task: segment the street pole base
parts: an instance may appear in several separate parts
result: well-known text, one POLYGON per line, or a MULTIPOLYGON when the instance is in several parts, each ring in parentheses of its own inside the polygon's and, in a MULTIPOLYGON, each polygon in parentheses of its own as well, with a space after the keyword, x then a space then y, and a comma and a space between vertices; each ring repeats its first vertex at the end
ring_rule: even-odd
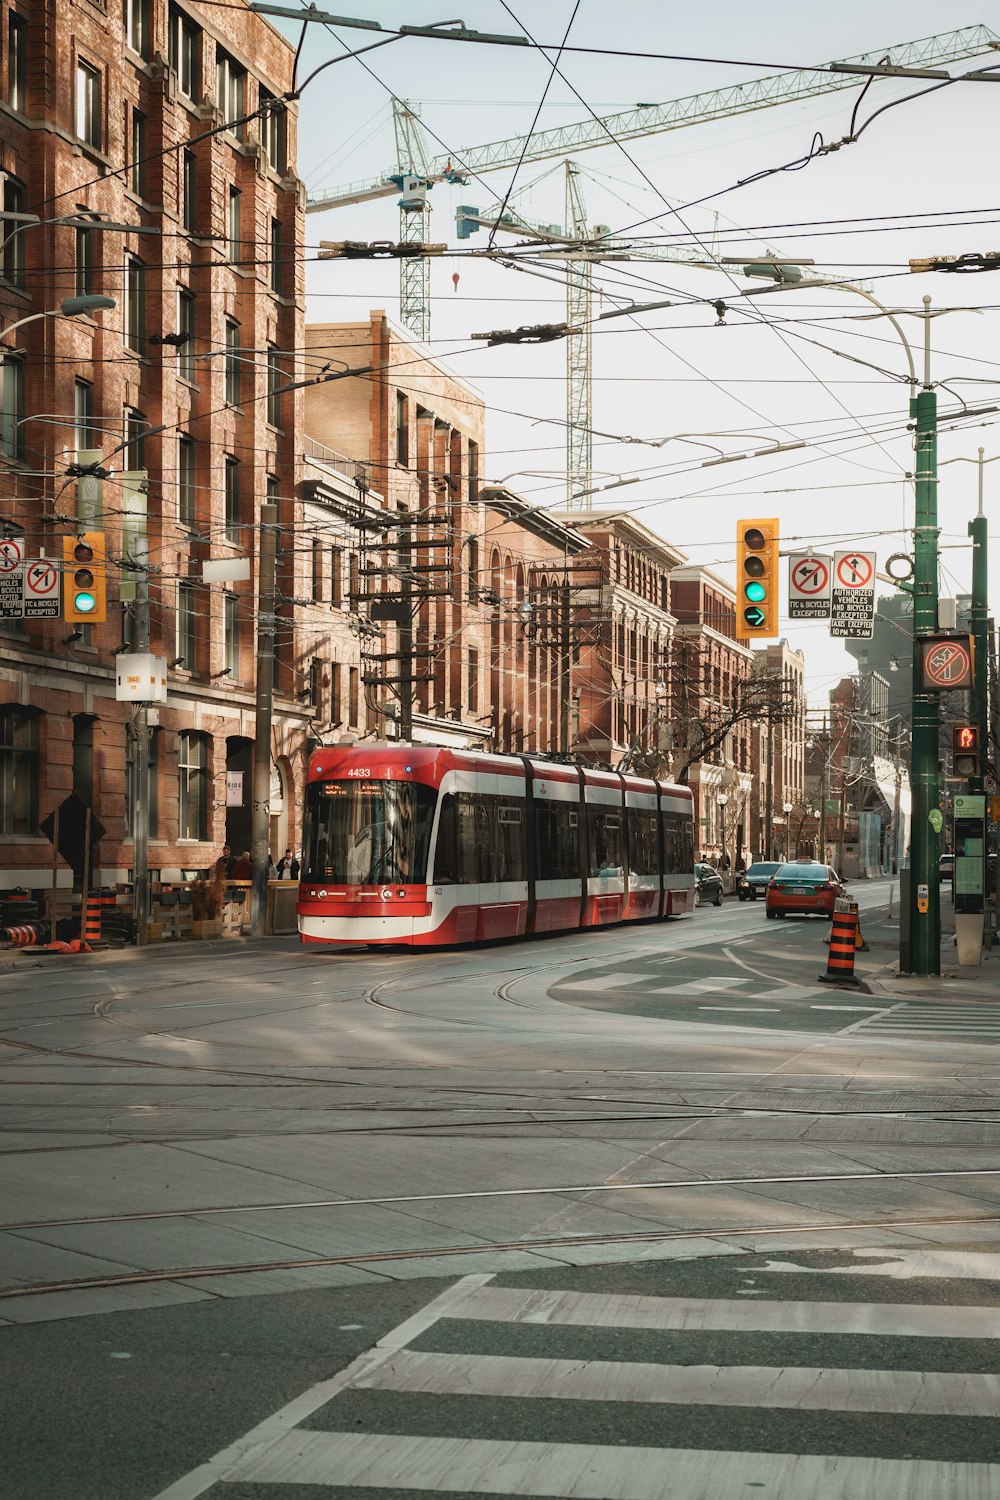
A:
POLYGON ((830 983, 839 987, 846 987, 857 990, 861 988, 860 981, 853 977, 847 976, 841 977, 827 973, 818 975, 818 979, 822 982, 830 983))

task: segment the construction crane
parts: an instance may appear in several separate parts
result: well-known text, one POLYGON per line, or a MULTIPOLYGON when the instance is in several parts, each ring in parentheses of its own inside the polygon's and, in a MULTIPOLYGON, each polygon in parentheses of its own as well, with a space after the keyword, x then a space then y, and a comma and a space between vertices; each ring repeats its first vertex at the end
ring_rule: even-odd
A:
MULTIPOLYGON (((927 69, 1000 49, 1000 38, 985 25, 974 25, 809 69, 789 71, 660 104, 638 104, 630 111, 464 149, 452 156, 427 157, 417 105, 392 98, 398 164, 381 176, 307 198, 307 214, 379 199, 400 193, 400 241, 410 243, 430 241, 429 190, 437 183, 468 184, 470 177, 754 111, 858 86, 858 74, 867 71, 890 77, 893 70, 927 69)), ((584 442, 581 425, 590 426, 590 365, 589 302, 592 272, 590 264, 567 262, 569 303, 584 321, 566 320, 582 330, 568 338, 567 447, 569 495, 587 486, 589 441, 584 442)), ((400 258, 400 321, 424 342, 430 326, 429 267, 425 258, 419 255, 400 258)), ((566 230, 585 239, 585 211, 572 173, 567 171, 566 230)))

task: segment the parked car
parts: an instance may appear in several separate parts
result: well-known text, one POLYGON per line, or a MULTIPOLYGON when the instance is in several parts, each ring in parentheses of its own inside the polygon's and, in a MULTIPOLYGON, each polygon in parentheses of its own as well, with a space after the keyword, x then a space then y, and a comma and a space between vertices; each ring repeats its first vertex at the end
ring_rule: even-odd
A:
POLYGON ((736 890, 739 901, 756 900, 758 895, 765 894, 768 882, 780 867, 781 861, 767 861, 754 863, 736 879, 736 890))
POLYGON ((723 894, 723 883, 719 872, 710 865, 705 863, 697 863, 695 867, 695 905, 711 904, 717 907, 722 906, 723 894))
POLYGON ((766 894, 766 917, 772 919, 794 913, 806 915, 817 914, 828 918, 832 917, 836 900, 845 894, 845 884, 831 867, 806 858, 781 865, 768 883, 766 894))

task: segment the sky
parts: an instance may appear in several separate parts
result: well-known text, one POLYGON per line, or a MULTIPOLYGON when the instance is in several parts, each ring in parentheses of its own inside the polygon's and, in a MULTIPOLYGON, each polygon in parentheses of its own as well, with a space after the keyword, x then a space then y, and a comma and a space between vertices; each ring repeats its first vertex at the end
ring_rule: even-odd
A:
MULTIPOLYGON (((741 274, 641 259, 595 266, 595 314, 668 298, 675 307, 595 322, 593 340, 594 483, 617 484, 594 505, 633 514, 696 562, 734 578, 736 522, 747 517, 779 517, 783 551, 864 547, 879 557, 912 550, 913 497, 905 353, 893 325, 862 297, 839 289, 799 287, 749 298, 738 293, 764 286, 741 274), (807 444, 794 452, 701 468, 718 451, 737 455, 778 442, 807 444), (712 304, 721 297, 729 308, 720 327, 712 304)), ((590 224, 607 224, 617 237, 716 246, 721 255, 814 260, 804 274, 858 284, 894 311, 923 369, 922 297, 932 297, 931 368, 942 416, 1000 402, 1000 275, 911 274, 908 259, 1000 248, 1000 208, 991 204, 998 84, 877 79, 858 106, 858 125, 895 100, 854 142, 804 161, 816 145, 846 138, 863 80, 832 93, 576 153, 590 224)), ((461 20, 474 30, 531 36, 541 47, 515 48, 409 38, 326 69, 301 95, 298 170, 311 195, 383 174, 397 164, 390 105, 393 94, 418 106, 432 156, 553 127, 816 65, 942 33, 942 9, 926 0, 755 7, 724 0, 704 9, 637 0, 464 1, 461 20), (568 48, 619 49, 641 57, 556 50, 568 32, 568 48)), ((565 495, 565 342, 487 348, 471 334, 565 320, 565 291, 559 270, 513 269, 485 259, 488 231, 460 244, 454 232, 458 204, 488 207, 502 199, 531 221, 564 221, 564 167, 558 157, 434 188, 431 237, 451 252, 431 262, 431 349, 481 392, 487 405, 486 480, 503 481, 533 503, 562 508, 565 495)), ((398 317, 398 263, 313 260, 320 239, 395 240, 400 236, 396 198, 308 215, 306 220, 308 321, 349 321, 380 307, 398 317)), ((977 505, 977 453, 1000 458, 996 414, 968 419, 940 435, 941 593, 967 592, 972 570, 966 527, 977 505)), ((787 621, 781 634, 805 653, 808 697, 816 706, 854 663, 822 622, 787 621)), ((346 0, 337 12, 394 26, 451 20, 428 3, 346 0)), ((371 32, 312 24, 304 43, 299 79, 332 57, 371 42, 371 32)), ((984 470, 985 511, 998 528, 1000 467, 984 470)), ((990 63, 984 56, 945 64, 952 76, 990 63)), ((989 20, 982 12, 948 17, 961 28, 989 20)), ((496 246, 514 246, 518 237, 497 234, 496 246)), ((299 26, 274 22, 297 41, 299 26)))

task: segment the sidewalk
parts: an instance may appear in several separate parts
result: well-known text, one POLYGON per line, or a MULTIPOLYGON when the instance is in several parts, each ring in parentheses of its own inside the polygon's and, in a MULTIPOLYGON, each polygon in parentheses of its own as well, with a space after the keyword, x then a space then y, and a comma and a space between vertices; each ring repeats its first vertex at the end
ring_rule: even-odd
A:
POLYGON ((883 913, 864 914, 869 919, 863 922, 863 933, 871 951, 858 954, 856 973, 864 992, 890 1000, 939 999, 992 1002, 1000 1002, 1000 947, 986 948, 981 966, 958 965, 955 945, 954 910, 951 901, 943 893, 941 904, 942 933, 941 952, 941 975, 926 977, 898 974, 899 923, 897 890, 897 901, 892 922, 887 921, 883 913))

